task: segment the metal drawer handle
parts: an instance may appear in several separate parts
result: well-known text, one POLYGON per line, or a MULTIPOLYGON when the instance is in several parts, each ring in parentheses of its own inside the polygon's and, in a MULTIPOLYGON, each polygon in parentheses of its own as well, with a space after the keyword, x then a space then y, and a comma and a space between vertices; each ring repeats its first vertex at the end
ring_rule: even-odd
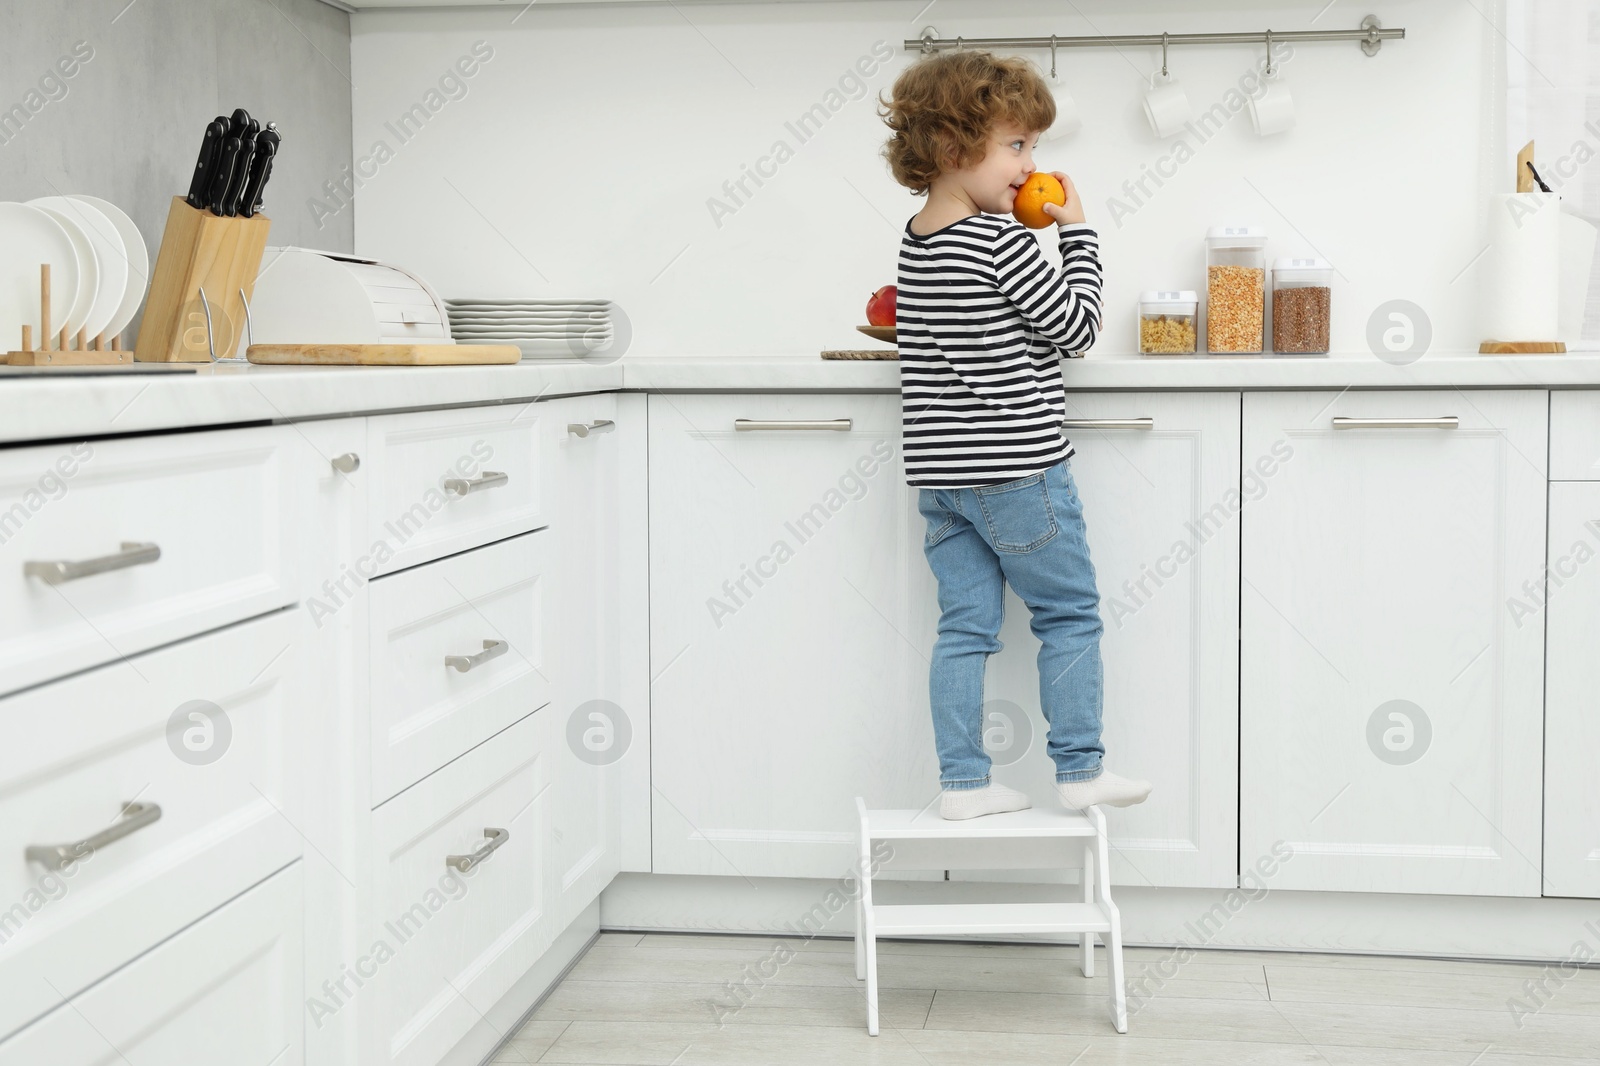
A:
POLYGON ((1154 421, 1153 417, 1135 417, 1133 418, 1101 418, 1065 419, 1061 424, 1063 428, 1088 429, 1154 429, 1154 421))
POLYGON ((28 561, 23 564, 24 576, 39 578, 49 584, 54 585, 92 575, 155 562, 162 556, 159 546, 155 543, 121 542, 119 553, 85 560, 28 561))
POLYGON ((509 840, 510 835, 507 829, 486 827, 482 832, 489 841, 470 855, 448 855, 445 859, 445 864, 463 873, 468 872, 481 863, 491 854, 509 840))
POLYGON ((474 667, 506 653, 509 649, 508 642, 501 640, 483 640, 483 651, 470 655, 447 655, 444 660, 447 669, 452 667, 461 672, 468 672, 474 667))
POLYGON ((1459 420, 1457 416, 1427 417, 1414 418, 1358 417, 1334 416, 1331 421, 1334 429, 1367 428, 1458 428, 1459 420))
POLYGON ((849 418, 835 419, 766 420, 736 418, 733 425, 737 431, 760 430, 823 430, 850 431, 853 421, 849 418))
POLYGON ((445 490, 463 496, 481 489, 505 485, 508 481, 508 474, 503 472, 496 472, 486 471, 479 478, 473 479, 448 478, 444 482, 445 490))
POLYGON ((341 473, 347 474, 352 473, 359 469, 360 459, 356 453, 351 452, 334 457, 331 461, 332 468, 341 473))
POLYGON ((569 433, 580 437, 587 437, 592 433, 608 431, 614 429, 615 421, 607 419, 600 419, 589 423, 570 423, 567 427, 569 433))
POLYGON ((162 813, 158 804, 131 802, 124 805, 120 820, 99 833, 70 844, 28 846, 25 850, 25 861, 38 863, 54 871, 59 871, 72 862, 79 860, 159 820, 162 813))

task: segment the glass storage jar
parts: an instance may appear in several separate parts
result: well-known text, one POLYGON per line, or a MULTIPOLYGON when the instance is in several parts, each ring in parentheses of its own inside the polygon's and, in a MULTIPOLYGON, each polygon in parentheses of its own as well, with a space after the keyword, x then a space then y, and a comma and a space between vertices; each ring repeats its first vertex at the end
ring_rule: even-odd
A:
POLYGON ((1195 290, 1147 290, 1140 293, 1138 306, 1139 354, 1195 354, 1197 344, 1198 296, 1195 290))
POLYGON ((1324 260, 1316 258, 1279 258, 1274 260, 1272 272, 1272 346, 1275 353, 1325 353, 1329 351, 1332 267, 1324 260))
POLYGON ((1232 227, 1217 226, 1209 228, 1206 237, 1207 279, 1207 351, 1214 353, 1262 353, 1264 348, 1266 266, 1264 253, 1266 232, 1258 226, 1232 227))

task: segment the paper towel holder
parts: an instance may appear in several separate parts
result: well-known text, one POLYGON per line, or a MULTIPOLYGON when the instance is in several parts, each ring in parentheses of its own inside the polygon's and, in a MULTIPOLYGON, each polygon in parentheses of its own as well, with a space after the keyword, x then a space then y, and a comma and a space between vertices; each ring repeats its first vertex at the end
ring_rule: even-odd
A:
MULTIPOLYGON (((1564 354, 1567 350, 1565 342, 1558 340, 1514 341, 1491 340, 1482 341, 1479 348, 1479 354, 1564 354)), ((1515 189, 1518 194, 1538 192, 1551 193, 1550 189, 1539 176, 1533 165, 1534 141, 1529 141, 1519 152, 1516 160, 1515 189)))

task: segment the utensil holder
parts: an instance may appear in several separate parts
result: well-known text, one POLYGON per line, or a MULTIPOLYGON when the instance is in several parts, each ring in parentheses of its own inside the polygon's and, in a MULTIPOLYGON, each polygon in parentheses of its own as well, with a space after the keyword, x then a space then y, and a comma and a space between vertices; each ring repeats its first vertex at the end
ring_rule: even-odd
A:
POLYGON ((263 215, 226 217, 190 206, 182 197, 174 197, 170 208, 135 349, 135 358, 142 362, 190 362, 231 361, 247 321, 248 305, 268 238, 270 219, 263 215))

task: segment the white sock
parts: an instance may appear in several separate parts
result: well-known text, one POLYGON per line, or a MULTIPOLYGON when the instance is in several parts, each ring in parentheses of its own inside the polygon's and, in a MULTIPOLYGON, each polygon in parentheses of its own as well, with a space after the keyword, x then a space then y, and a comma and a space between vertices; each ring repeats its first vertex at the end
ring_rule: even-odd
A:
POLYGON ((940 814, 945 819, 963 819, 996 813, 1027 809, 1031 807, 1031 802, 1026 794, 992 781, 985 787, 973 789, 943 789, 940 799, 940 814))
POLYGON ((1103 769, 1099 776, 1088 780, 1056 782, 1056 789, 1064 807, 1081 810, 1090 805, 1103 804, 1119 807, 1124 807, 1144 801, 1151 791, 1151 783, 1143 780, 1127 779, 1103 769))

